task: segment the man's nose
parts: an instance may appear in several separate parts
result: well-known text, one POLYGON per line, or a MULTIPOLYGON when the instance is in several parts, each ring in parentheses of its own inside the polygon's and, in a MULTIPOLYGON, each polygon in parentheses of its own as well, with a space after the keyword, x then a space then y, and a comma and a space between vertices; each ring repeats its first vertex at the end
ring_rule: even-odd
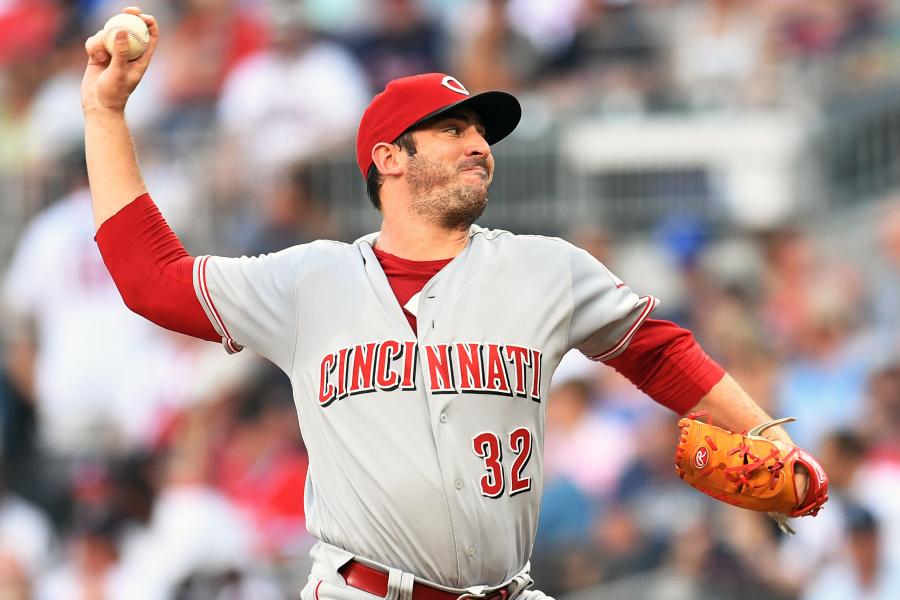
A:
POLYGON ((467 132, 466 139, 466 156, 487 156, 491 154, 490 146, 483 135, 474 127, 470 127, 467 132))

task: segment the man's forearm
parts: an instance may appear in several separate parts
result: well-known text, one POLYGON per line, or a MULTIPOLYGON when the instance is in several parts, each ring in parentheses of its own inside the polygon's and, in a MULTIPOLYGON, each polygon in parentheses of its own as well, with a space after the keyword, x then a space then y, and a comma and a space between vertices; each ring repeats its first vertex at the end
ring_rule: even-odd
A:
POLYGON ((85 146, 87 167, 92 196, 95 230, 99 229, 102 223, 136 198, 147 191, 140 172, 132 139, 123 113, 116 111, 99 111, 85 114, 85 146))
MULTIPOLYGON (((727 372, 722 379, 716 384, 711 389, 690 412, 709 411, 715 424, 728 430, 738 432, 748 430, 758 425, 772 420, 771 416, 756 403, 727 372)), ((763 436, 769 439, 792 444, 792 440, 782 426, 775 426, 764 431, 763 436)))

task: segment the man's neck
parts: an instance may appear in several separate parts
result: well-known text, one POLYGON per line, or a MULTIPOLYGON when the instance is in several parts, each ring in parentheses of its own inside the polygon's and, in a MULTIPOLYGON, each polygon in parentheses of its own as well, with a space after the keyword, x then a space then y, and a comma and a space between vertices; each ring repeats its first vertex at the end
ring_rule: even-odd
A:
POLYGON ((439 260, 456 257, 467 245, 469 236, 469 228, 449 230, 432 224, 417 222, 407 222, 399 224, 393 220, 385 218, 383 222, 380 234, 376 242, 376 247, 382 251, 409 260, 439 260))

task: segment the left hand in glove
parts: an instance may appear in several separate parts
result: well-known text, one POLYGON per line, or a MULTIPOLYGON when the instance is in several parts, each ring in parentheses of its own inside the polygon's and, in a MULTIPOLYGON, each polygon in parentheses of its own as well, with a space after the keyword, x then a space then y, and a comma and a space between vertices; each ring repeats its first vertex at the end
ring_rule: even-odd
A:
POLYGON ((698 490, 721 501, 747 509, 771 513, 785 532, 789 529, 785 521, 787 517, 815 516, 827 500, 828 477, 817 461, 810 455, 798 447, 765 439, 761 434, 768 428, 794 419, 780 419, 756 427, 744 434, 731 432, 696 419, 697 415, 689 415, 679 420, 680 435, 675 457, 676 471, 681 478, 698 490))

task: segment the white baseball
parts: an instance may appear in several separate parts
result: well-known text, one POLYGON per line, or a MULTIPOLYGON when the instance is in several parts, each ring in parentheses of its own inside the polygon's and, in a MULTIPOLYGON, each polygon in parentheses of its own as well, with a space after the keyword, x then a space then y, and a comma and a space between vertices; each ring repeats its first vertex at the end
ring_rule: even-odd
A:
POLYGON ((114 16, 107 21, 104 26, 104 48, 112 55, 114 51, 114 45, 115 35, 118 30, 124 30, 128 35, 129 48, 128 55, 128 61, 135 60, 141 56, 148 47, 150 39, 150 32, 145 22, 138 15, 122 13, 114 16))

